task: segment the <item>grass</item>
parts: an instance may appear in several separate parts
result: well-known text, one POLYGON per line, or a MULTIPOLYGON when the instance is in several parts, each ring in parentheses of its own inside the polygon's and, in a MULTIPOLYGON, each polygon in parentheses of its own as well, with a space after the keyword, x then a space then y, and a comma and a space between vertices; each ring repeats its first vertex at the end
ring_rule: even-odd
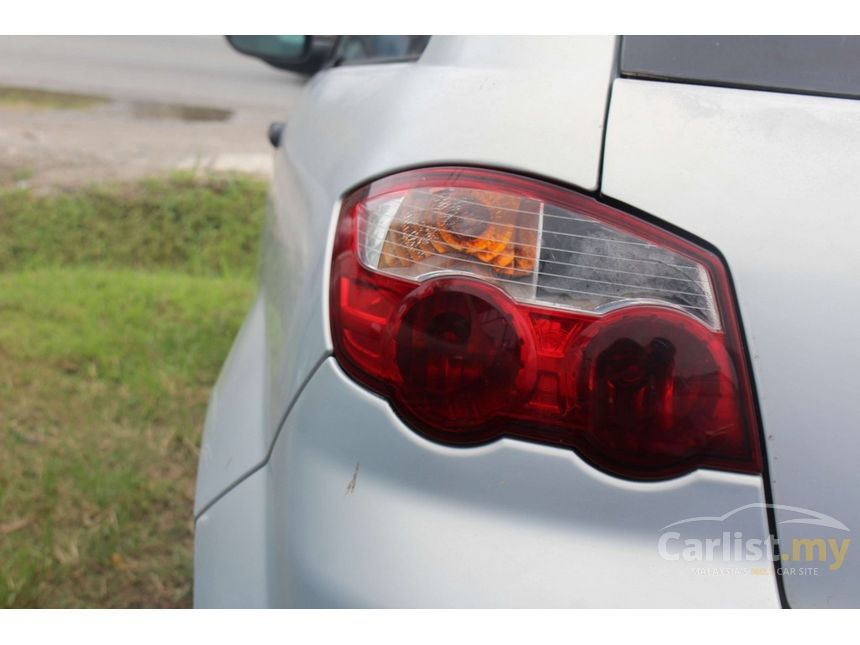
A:
POLYGON ((200 431, 210 388, 253 296, 256 246, 265 188, 258 180, 237 177, 200 180, 179 176, 127 185, 102 186, 46 197, 23 190, 0 192, 0 606, 101 607, 161 607, 190 605, 193 490, 200 431))
POLYGON ((102 96, 43 90, 9 86, 0 86, 0 107, 19 109, 62 109, 85 110, 110 102, 107 98, 102 96))

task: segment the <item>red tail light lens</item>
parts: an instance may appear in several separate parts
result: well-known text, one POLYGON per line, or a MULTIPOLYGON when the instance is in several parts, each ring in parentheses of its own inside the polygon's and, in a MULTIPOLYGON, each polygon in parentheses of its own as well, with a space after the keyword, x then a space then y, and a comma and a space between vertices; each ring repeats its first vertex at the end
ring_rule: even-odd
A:
POLYGON ((529 340, 530 330, 524 317, 496 287, 470 279, 442 277, 423 283, 407 296, 394 316, 391 348, 394 369, 391 376, 407 413, 461 440, 471 431, 473 440, 492 437, 480 434, 485 427, 492 427, 493 420, 511 410, 511 403, 530 390, 534 379, 535 356, 533 344, 529 340))
POLYGON ((475 444, 507 436, 573 448, 604 470, 634 478, 663 478, 704 466, 753 473, 761 470, 750 382, 742 355, 739 330, 725 268, 717 256, 669 232, 575 192, 504 173, 461 168, 438 168, 402 173, 370 184, 345 200, 336 236, 331 283, 331 318, 336 358, 351 377, 386 398, 411 427, 431 438, 450 444, 475 444))

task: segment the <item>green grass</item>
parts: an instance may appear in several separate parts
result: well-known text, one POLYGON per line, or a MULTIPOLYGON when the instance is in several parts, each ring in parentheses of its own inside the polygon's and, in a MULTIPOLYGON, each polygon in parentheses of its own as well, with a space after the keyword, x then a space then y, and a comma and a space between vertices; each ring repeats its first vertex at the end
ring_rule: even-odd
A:
POLYGON ((192 501, 200 430, 210 388, 253 296, 256 244, 264 197, 263 183, 245 178, 196 179, 177 177, 121 186, 99 187, 41 198, 25 191, 0 193, 0 606, 188 606, 191 596, 192 501))
POLYGON ((250 262, 258 239, 258 217, 264 189, 260 181, 227 177, 197 181, 188 173, 165 179, 151 179, 136 184, 96 186, 49 196, 37 196, 27 190, 13 190, 0 193, 0 271, 83 265, 113 268, 168 269, 196 275, 252 274, 254 267, 250 262))

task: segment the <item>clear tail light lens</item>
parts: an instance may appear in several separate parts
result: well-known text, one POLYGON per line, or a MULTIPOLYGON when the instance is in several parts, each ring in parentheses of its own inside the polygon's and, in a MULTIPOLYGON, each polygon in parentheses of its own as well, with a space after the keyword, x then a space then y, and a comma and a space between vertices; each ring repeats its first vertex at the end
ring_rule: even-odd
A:
POLYGON ((702 466, 746 472, 761 472, 751 391, 726 270, 718 256, 667 231, 581 194, 505 173, 463 168, 435 168, 398 174, 365 186, 344 201, 335 243, 331 290, 331 316, 336 358, 352 377, 387 399, 408 424, 429 437, 450 444, 477 444, 506 436, 570 447, 603 469, 636 479, 674 476, 702 466))

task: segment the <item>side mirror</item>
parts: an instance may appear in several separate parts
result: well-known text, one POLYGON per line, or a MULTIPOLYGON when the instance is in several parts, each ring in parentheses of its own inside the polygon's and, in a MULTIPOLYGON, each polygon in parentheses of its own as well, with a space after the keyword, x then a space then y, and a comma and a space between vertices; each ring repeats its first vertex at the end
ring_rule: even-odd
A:
POLYGON ((247 36, 226 36, 228 43, 238 52, 261 59, 271 66, 309 76, 322 68, 331 56, 337 38, 332 36, 270 35, 251 35, 247 36))

